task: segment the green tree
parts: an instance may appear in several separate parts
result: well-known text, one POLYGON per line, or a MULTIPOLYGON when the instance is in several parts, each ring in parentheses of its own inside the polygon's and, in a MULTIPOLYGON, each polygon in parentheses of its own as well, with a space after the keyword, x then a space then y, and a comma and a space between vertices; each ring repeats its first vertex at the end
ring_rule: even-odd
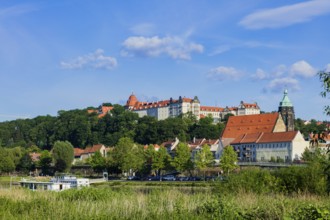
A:
POLYGON ((157 171, 158 175, 162 176, 162 170, 166 169, 166 167, 168 167, 170 160, 170 156, 167 151, 165 147, 160 147, 158 151, 155 151, 155 154, 153 155, 152 164, 152 169, 157 171))
POLYGON ((214 160, 213 155, 210 149, 210 146, 206 145, 203 145, 201 150, 197 152, 196 156, 195 157, 195 164, 196 168, 203 172, 205 178, 205 170, 207 167, 211 167, 214 163, 214 160))
POLYGON ((188 145, 184 143, 180 142, 175 149, 175 155, 171 162, 171 164, 176 170, 180 172, 189 171, 193 168, 193 163, 191 160, 191 153, 188 145))
POLYGON ((67 171, 71 168, 74 157, 74 151, 73 147, 71 143, 67 141, 56 141, 54 145, 52 154, 55 165, 56 170, 61 172, 66 171, 67 171))
POLYGON ((129 173, 131 176, 132 172, 135 172, 141 170, 145 162, 144 159, 143 150, 142 146, 140 146, 136 144, 129 138, 120 138, 118 142, 112 153, 113 161, 122 172, 129 173))
MULTIPOLYGON (((321 70, 318 74, 320 80, 322 84, 323 91, 321 92, 321 96, 325 98, 329 95, 330 91, 330 72, 322 71, 321 70)), ((330 115, 330 106, 328 105, 326 106, 325 107, 325 112, 329 117, 330 115)))
POLYGON ((15 170, 15 164, 13 159, 10 153, 7 149, 1 147, 0 150, 0 173, 7 173, 11 172, 15 170))
POLYGON ((94 153, 91 157, 89 161, 90 164, 95 172, 100 173, 106 169, 106 160, 99 151, 98 151, 94 153))
POLYGON ((234 149, 230 144, 228 147, 227 145, 224 149, 220 159, 220 168, 228 175, 230 171, 231 171, 237 168, 239 166, 235 163, 237 163, 237 154, 234 150, 234 149))
POLYGON ((51 173, 51 169, 52 157, 49 151, 47 150, 45 150, 41 152, 40 159, 38 163, 38 164, 40 167, 43 175, 50 175, 51 173))
POLYGON ((33 162, 29 154, 30 153, 25 153, 20 159, 18 165, 17 164, 16 170, 26 173, 27 173, 32 170, 33 170, 34 166, 33 162))

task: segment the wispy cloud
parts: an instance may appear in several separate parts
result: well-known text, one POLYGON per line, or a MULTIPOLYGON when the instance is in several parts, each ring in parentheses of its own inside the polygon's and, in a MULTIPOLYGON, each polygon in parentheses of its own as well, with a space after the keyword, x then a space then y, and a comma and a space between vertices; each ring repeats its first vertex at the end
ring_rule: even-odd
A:
POLYGON ((330 12, 330 0, 313 0, 311 1, 304 2, 271 9, 266 9, 258 11, 248 15, 241 20, 239 24, 248 29, 278 28, 289 26, 294 24, 301 23, 309 21, 314 17, 322 15, 330 12))
POLYGON ((211 69, 208 73, 207 76, 209 79, 220 81, 228 80, 232 79, 236 80, 239 79, 242 74, 242 72, 232 67, 219 66, 219 67, 211 69))
POLYGON ((130 37, 124 41, 123 45, 123 49, 121 54, 124 56, 129 56, 134 57, 138 56, 151 57, 157 57, 162 55, 166 55, 174 59, 178 59, 189 60, 191 59, 191 53, 202 53, 204 49, 202 45, 187 41, 185 38, 175 37, 167 37, 161 38, 157 36, 152 37, 134 36, 135 37, 130 37))
POLYGON ((215 50, 208 55, 213 56, 220 54, 221 54, 234 49, 247 48, 282 48, 283 46, 277 43, 269 43, 257 41, 248 41, 242 42, 238 41, 238 42, 231 43, 227 43, 215 48, 215 50))
POLYGON ((141 23, 136 25, 129 29, 136 35, 150 35, 154 33, 155 26, 151 23, 141 23))
POLYGON ((27 4, 19 4, 21 5, 16 5, 4 8, 0 8, 0 19, 3 18, 15 16, 19 16, 19 15, 31 12, 37 10, 37 7, 33 5, 27 4))
POLYGON ((102 49, 98 49, 94 52, 86 55, 80 56, 70 61, 66 62, 61 62, 60 65, 63 69, 103 69, 108 70, 112 69, 117 66, 117 62, 116 58, 104 55, 104 51, 102 49))

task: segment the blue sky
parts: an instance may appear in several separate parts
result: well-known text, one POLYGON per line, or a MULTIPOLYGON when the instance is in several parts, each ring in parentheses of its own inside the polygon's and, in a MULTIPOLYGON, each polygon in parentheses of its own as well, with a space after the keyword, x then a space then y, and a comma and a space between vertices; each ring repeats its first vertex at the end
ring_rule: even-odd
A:
POLYGON ((330 120, 323 114, 323 106, 329 103, 329 99, 324 99, 319 95, 322 89, 316 73, 321 70, 330 70, 330 0, 313 0, 309 1, 297 0, 253 0, 249 1, 235 0, 220 0, 198 1, 185 0, 115 1, 100 0, 96 1, 69 0, 47 1, 13 1, 0 1, 0 121, 13 120, 17 118, 31 118, 41 115, 57 115, 57 111, 97 106, 104 102, 124 103, 132 92, 142 101, 162 100, 181 96, 190 97, 198 96, 202 105, 219 106, 237 106, 240 101, 257 102, 263 111, 276 111, 283 95, 283 90, 287 88, 295 109, 296 117, 304 119, 330 120))

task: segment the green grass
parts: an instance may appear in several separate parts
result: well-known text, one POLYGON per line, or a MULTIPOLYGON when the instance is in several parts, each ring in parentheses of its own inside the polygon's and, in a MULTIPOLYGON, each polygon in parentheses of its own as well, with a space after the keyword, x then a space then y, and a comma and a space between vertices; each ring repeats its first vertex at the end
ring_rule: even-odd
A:
POLYGON ((168 183, 155 183, 151 186, 146 183, 132 182, 122 182, 116 185, 114 183, 104 184, 100 184, 96 186, 79 190, 69 190, 61 192, 56 192, 44 191, 34 192, 24 189, 0 190, 0 219, 122 219, 285 219, 313 219, 313 217, 323 216, 323 219, 330 219, 330 216, 327 217, 327 211, 330 210, 330 198, 325 196, 319 196, 307 194, 299 194, 287 196, 282 194, 259 194, 243 192, 236 194, 222 194, 218 191, 213 191, 211 184, 204 186, 201 184, 197 187, 192 184, 189 186, 182 183, 175 183, 173 186, 168 183))

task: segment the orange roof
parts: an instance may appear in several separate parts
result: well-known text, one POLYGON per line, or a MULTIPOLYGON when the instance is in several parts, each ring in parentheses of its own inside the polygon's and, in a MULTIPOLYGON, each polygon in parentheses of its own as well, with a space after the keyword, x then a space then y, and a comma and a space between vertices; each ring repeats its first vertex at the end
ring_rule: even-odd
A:
POLYGON ((279 115, 278 113, 270 113, 268 114, 245 115, 239 116, 230 116, 227 123, 225 128, 222 134, 222 138, 236 138, 241 135, 244 134, 258 133, 263 132, 268 133, 272 132, 275 126, 278 119, 279 115))
POLYGON ((85 149, 75 148, 74 149, 74 156, 81 156, 79 155, 83 154, 84 150, 85 149))
POLYGON ((129 106, 135 106, 138 101, 137 97, 133 94, 131 95, 130 95, 129 99, 127 101, 126 105, 129 106))
POLYGON ((258 107, 257 103, 247 103, 241 102, 241 104, 245 106, 247 108, 255 108, 259 109, 259 105, 258 107))
POLYGON ((224 108, 219 107, 205 106, 201 106, 200 109, 202 111, 206 111, 219 112, 223 112, 224 108))
POLYGON ((289 131, 287 132, 280 132, 268 133, 264 133, 258 141, 258 143, 264 143, 281 142, 287 142, 292 141, 295 137, 297 135, 298 131, 289 131))
POLYGON ((298 132, 299 131, 289 131, 287 132, 282 132, 262 133, 264 132, 259 133, 247 134, 243 134, 238 137, 233 141, 232 140, 231 144, 236 144, 255 143, 265 143, 284 142, 291 142, 296 136, 298 132))

